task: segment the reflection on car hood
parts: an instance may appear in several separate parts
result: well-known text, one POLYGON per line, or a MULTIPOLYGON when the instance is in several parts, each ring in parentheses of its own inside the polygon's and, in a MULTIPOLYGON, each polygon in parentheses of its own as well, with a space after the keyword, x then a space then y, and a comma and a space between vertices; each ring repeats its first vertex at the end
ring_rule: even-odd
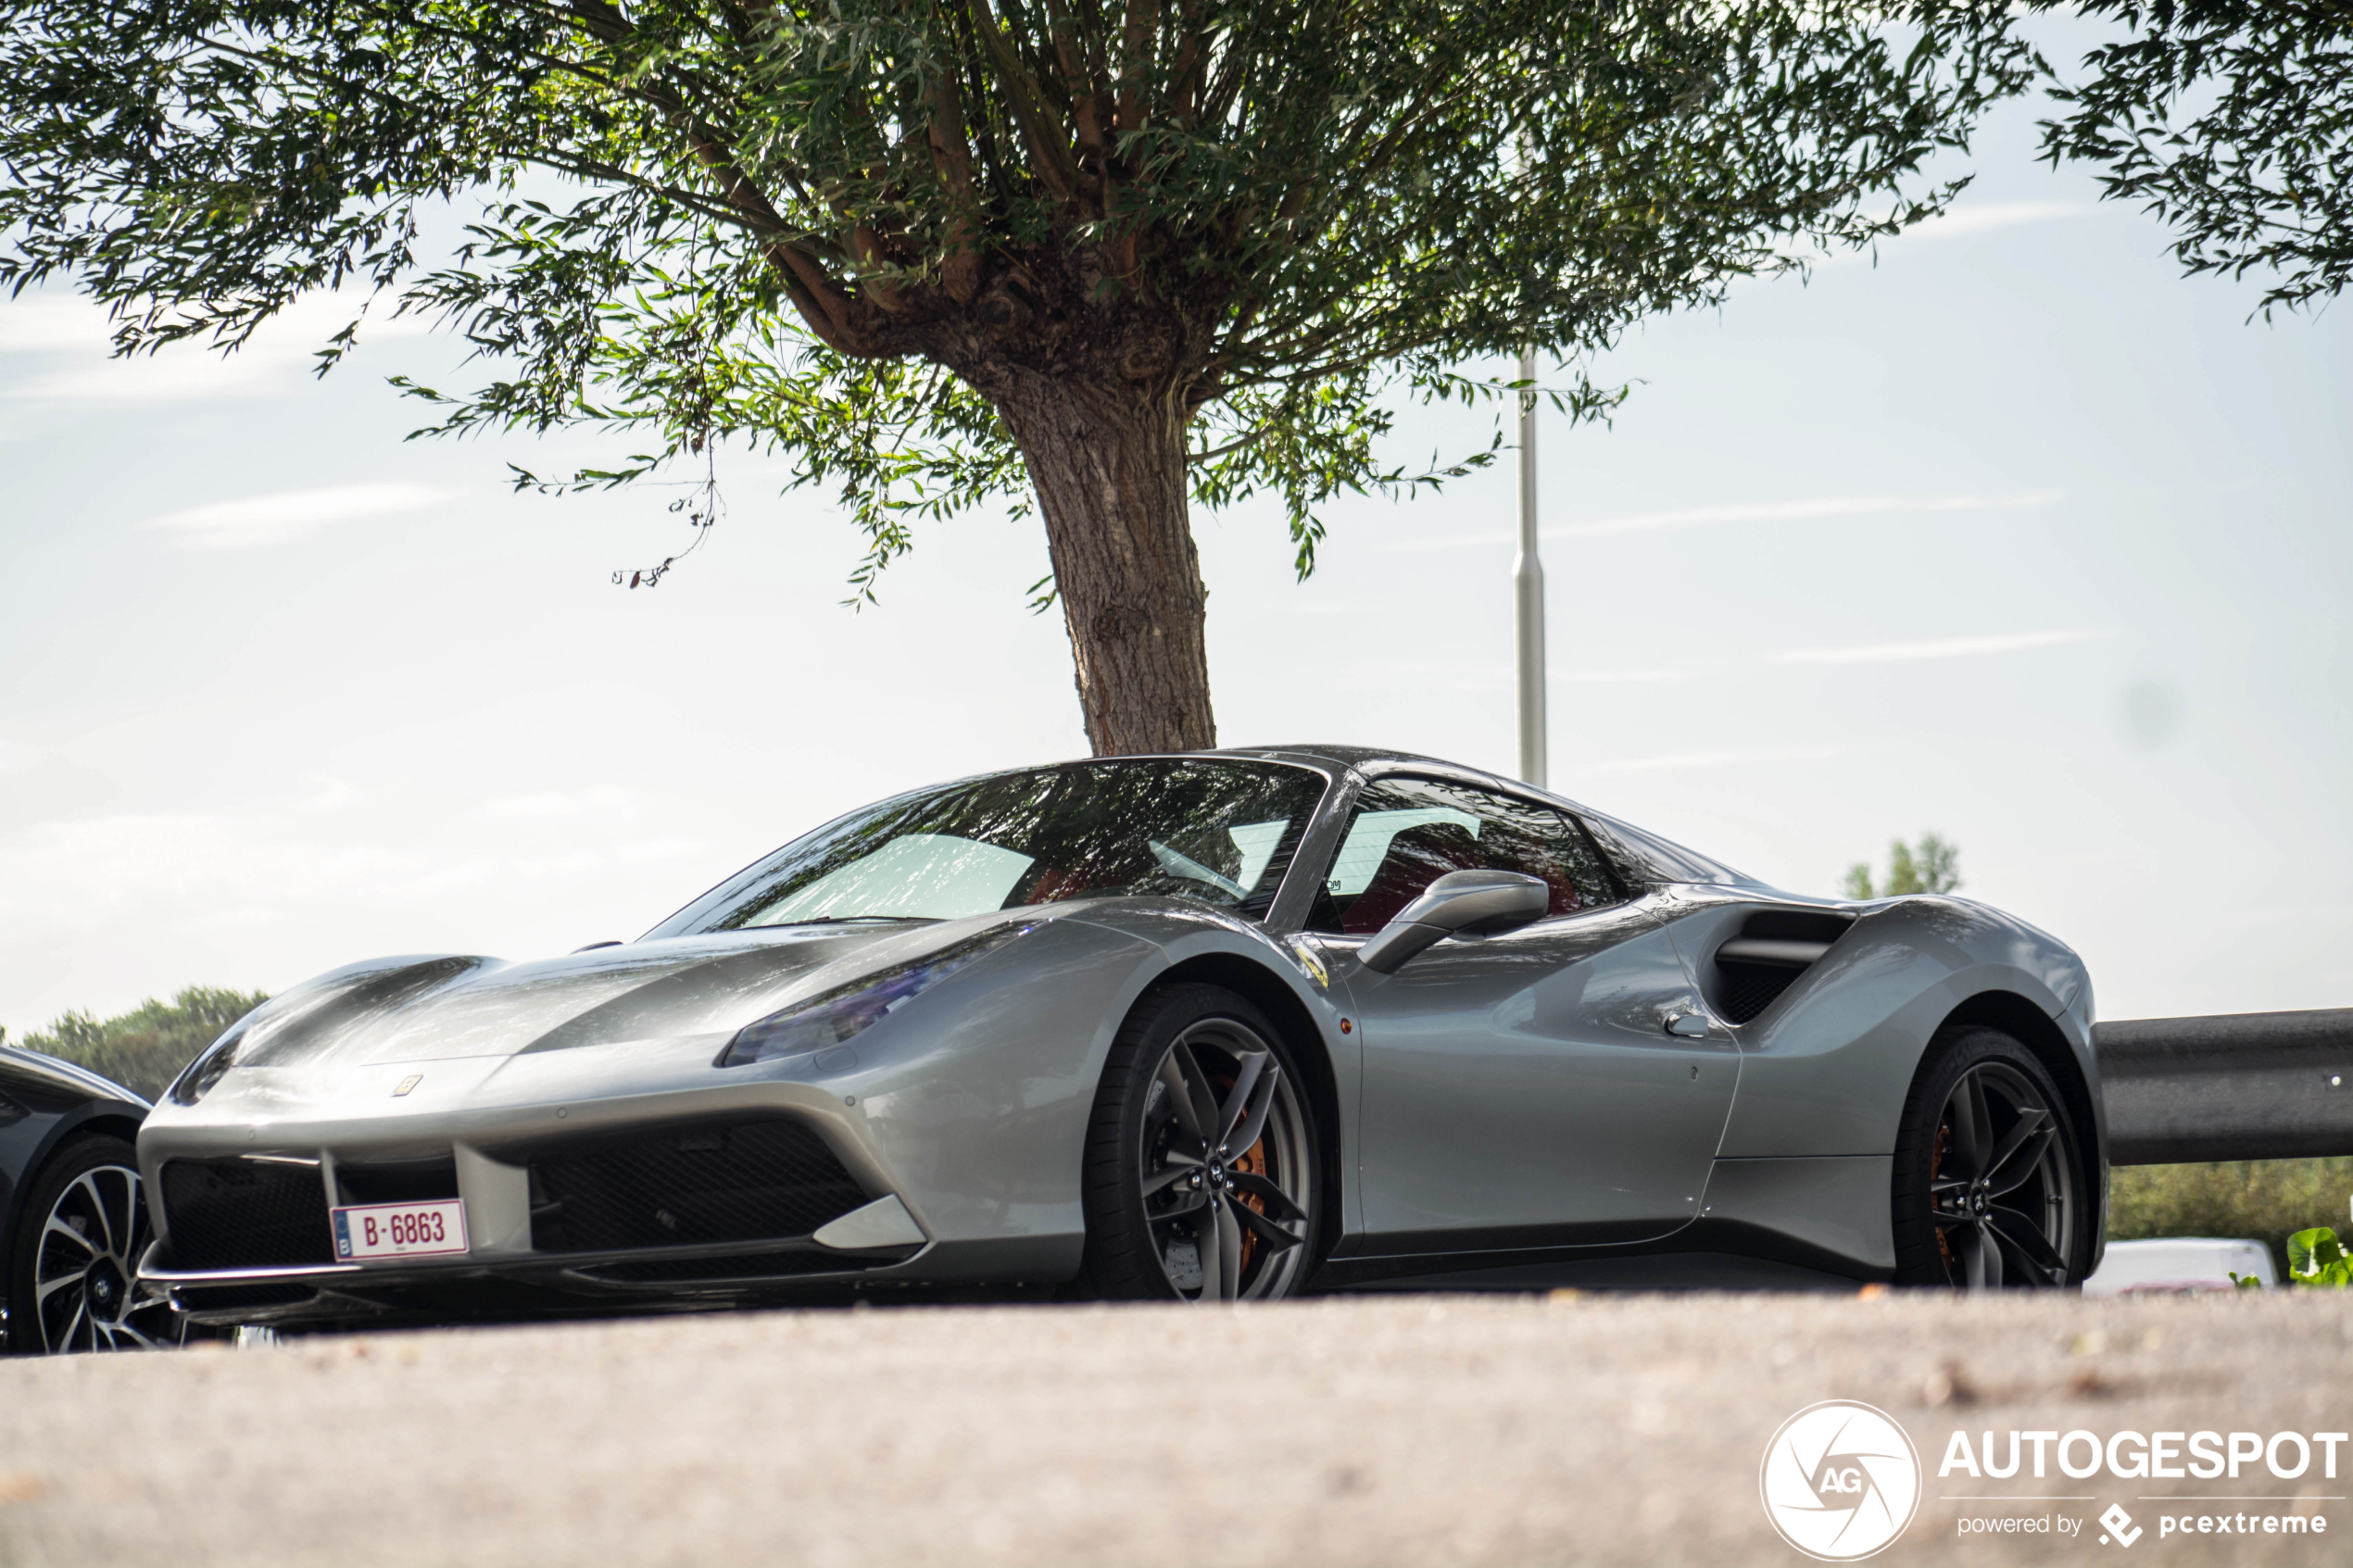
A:
POLYGON ((254 1013, 241 1027, 237 1066, 353 1066, 472 1057, 500 1057, 591 1045, 731 1031, 784 1005, 804 977, 840 965, 833 983, 870 965, 841 960, 868 957, 878 966, 919 954, 988 922, 774 928, 617 946, 523 963, 468 956, 417 956, 353 966, 299 986, 254 1013))

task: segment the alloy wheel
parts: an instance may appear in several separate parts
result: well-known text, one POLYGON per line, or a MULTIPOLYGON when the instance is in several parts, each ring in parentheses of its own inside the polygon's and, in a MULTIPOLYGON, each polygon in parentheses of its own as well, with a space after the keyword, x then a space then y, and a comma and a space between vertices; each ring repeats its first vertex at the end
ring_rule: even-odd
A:
POLYGON ((107 1163, 82 1172, 64 1187, 43 1220, 33 1256, 31 1326, 39 1351, 50 1352, 164 1348, 181 1343, 183 1323, 164 1296, 138 1284, 135 1264, 152 1236, 138 1171, 107 1163))
POLYGON ((2062 1134, 2062 1120, 2041 1089, 2023 1073, 2000 1061, 1982 1061, 1967 1069, 1954 1084, 1938 1123, 1931 1159, 1930 1208, 1940 1257, 1950 1285, 1969 1289, 2057 1286, 2066 1284, 2077 1215, 2072 1152, 2062 1134))
POLYGON ((1173 1041, 1159 1063, 1145 1106, 1139 1172, 1147 1226, 1169 1287, 1180 1298, 1203 1302, 1268 1298, 1282 1294, 1304 1259, 1314 1174, 1303 1111, 1295 1090, 1265 1040, 1238 1020, 1210 1019, 1194 1024, 1173 1041))

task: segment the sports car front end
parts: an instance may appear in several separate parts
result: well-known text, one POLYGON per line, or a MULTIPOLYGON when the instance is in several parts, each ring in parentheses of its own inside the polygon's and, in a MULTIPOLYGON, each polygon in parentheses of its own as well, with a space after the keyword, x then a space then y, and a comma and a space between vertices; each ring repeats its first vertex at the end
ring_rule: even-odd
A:
POLYGON ((1084 1116, 1089 1059, 1151 946, 1087 921, 1077 906, 935 923, 864 922, 658 939, 522 965, 459 956, 396 960, 336 972, 265 1007, 191 1068, 145 1128, 141 1148, 161 1238, 145 1271, 199 1321, 283 1322, 400 1313, 531 1312, 628 1300, 711 1301, 861 1281, 937 1282, 1068 1272, 1078 1219, 1053 1120, 1084 1116))

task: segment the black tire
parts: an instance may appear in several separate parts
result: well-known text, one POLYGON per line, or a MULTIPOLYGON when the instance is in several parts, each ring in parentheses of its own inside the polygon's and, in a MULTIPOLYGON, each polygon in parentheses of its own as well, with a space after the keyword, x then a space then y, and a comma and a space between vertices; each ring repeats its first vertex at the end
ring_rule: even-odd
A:
POLYGON ((1274 1025, 1247 999, 1220 986, 1180 983, 1149 993, 1138 1003, 1114 1041, 1091 1115, 1082 1166, 1087 1236, 1081 1271, 1069 1293, 1081 1298, 1171 1300, 1272 1299, 1295 1294, 1312 1272, 1323 1185, 1319 1135, 1295 1056, 1274 1025), (1227 1134, 1222 1141, 1194 1135, 1196 1128, 1227 1134), (1255 1132, 1246 1147, 1229 1147, 1255 1132))
POLYGON ((2083 1165, 2084 1133, 2045 1065, 2018 1039, 1993 1027, 1963 1025, 1938 1032, 1916 1076, 1900 1123, 1894 1164, 1892 1201, 1898 1284, 1955 1288, 2064 1288, 2079 1285, 2090 1268, 2097 1205, 2083 1165))
POLYGON ((71 1140, 54 1153, 31 1187, 8 1264, 10 1349, 21 1353, 167 1348, 183 1342, 186 1322, 160 1295, 138 1288, 132 1274, 152 1234, 132 1145, 116 1136, 92 1135, 71 1140))

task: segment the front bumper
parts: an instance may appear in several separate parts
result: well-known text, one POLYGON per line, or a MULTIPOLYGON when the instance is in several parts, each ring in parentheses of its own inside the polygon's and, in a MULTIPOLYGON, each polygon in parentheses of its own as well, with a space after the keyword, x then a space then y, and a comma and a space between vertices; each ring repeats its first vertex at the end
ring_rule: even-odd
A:
POLYGON ((140 1275, 200 1323, 275 1323, 558 1311, 637 1303, 720 1304, 857 1283, 920 1263, 935 1247, 869 1143, 843 1125, 843 1098, 798 1084, 742 1085, 719 1102, 702 1095, 655 1094, 522 1108, 159 1129, 144 1151, 160 1237, 142 1261, 140 1275), (470 1251, 459 1255, 358 1260, 339 1256, 328 1218, 335 1205, 453 1200, 462 1203, 470 1251))
POLYGON ((139 1153, 161 1240, 149 1274, 208 1322, 294 1321, 411 1303, 447 1318, 496 1310, 511 1294, 542 1304, 728 1300, 849 1284, 1049 1285, 1076 1272, 1086 1236, 1078 1173, 1088 1118, 1116 1022, 1158 968, 1152 945, 1134 936, 1068 919, 1052 921, 858 1035, 854 1049, 729 1068, 716 1066, 729 1034, 693 1034, 497 1055, 238 1066, 195 1105, 160 1104, 140 1130, 139 1153), (921 1240, 909 1250, 824 1249, 815 1237, 832 1215, 812 1212, 759 1232, 547 1236, 531 1168, 551 1150, 664 1128, 764 1119, 796 1123, 823 1142, 853 1190, 844 1207, 895 1196, 921 1240), (309 1183, 285 1225, 322 1224, 329 1205, 378 1199, 344 1179, 354 1170, 441 1162, 451 1191, 402 1186, 393 1199, 462 1198, 472 1252, 458 1258, 352 1264, 326 1251, 205 1254, 169 1212, 167 1168, 176 1162, 271 1162, 309 1183))
POLYGON ((803 1296, 817 1290, 928 1277, 920 1266, 933 1244, 845 1251, 802 1238, 486 1260, 473 1257, 360 1263, 195 1270, 171 1267, 162 1242, 153 1244, 138 1270, 141 1282, 166 1291, 189 1320, 203 1324, 291 1323, 609 1311, 617 1308, 722 1306, 803 1296))

